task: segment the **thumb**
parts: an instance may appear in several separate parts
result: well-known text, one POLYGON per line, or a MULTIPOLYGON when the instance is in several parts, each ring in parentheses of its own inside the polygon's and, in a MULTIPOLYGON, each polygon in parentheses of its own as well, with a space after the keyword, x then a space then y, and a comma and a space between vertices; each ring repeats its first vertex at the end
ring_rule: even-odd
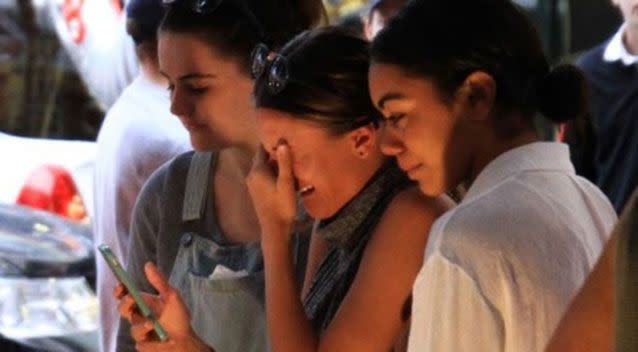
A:
POLYGON ((287 144, 283 143, 278 146, 276 151, 277 155, 278 172, 277 183, 277 188, 280 190, 292 190, 294 187, 293 183, 292 160, 290 150, 290 148, 287 144))
POLYGON ((164 276, 153 263, 147 262, 144 267, 145 273, 148 280, 151 285, 156 289, 158 293, 161 297, 165 297, 169 295, 173 290, 168 281, 164 276))

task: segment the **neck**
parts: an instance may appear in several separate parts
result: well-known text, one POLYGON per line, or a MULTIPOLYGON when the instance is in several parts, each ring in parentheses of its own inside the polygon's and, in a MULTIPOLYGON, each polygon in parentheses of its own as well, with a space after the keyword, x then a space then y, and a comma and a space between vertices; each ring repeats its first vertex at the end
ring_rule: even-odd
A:
POLYGON ((485 167, 492 161, 502 154, 512 149, 531 143, 538 141, 538 134, 534 131, 527 131, 517 136, 504 140, 497 140, 491 143, 485 143, 486 147, 477 156, 471 166, 470 177, 466 182, 466 186, 469 190, 469 187, 485 167))
POLYGON ((220 161, 228 171, 243 180, 248 174, 252 165, 253 158, 256 152, 254 148, 246 147, 245 148, 239 147, 231 147, 220 152, 220 161))
POLYGON ((638 26, 634 26, 626 25, 623 37, 623 43, 627 51, 632 55, 638 55, 638 26))
MULTIPOLYGON (((360 171, 355 174, 352 180, 353 185, 357 186, 352 188, 357 190, 354 196, 363 190, 366 185, 372 178, 381 168, 388 159, 387 157, 382 154, 379 150, 369 157, 364 163, 360 169, 360 171)), ((356 161, 357 163, 361 163, 361 161, 356 161)))

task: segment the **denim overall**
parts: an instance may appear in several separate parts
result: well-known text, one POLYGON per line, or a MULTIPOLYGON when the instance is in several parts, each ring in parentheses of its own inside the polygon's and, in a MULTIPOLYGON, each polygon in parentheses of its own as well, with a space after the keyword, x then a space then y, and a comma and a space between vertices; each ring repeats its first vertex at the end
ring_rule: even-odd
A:
MULTIPOLYGON (((214 169, 216 160, 214 154, 196 152, 191 162, 187 178, 182 215, 182 232, 180 246, 169 282, 179 290, 191 314, 191 323, 194 330, 203 340, 217 352, 251 352, 268 351, 264 302, 264 284, 263 261, 259 242, 242 245, 225 245, 223 237, 217 223, 206 219, 207 199, 211 199, 209 186, 210 170, 214 169)), ((208 207, 212 207, 210 200, 208 207)))

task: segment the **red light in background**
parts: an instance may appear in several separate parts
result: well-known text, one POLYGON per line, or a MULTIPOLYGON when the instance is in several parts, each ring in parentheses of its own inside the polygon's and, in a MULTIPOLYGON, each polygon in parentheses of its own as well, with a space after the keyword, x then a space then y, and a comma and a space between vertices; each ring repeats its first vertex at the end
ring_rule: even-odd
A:
POLYGON ((53 165, 45 165, 36 169, 30 174, 17 199, 17 204, 37 209, 45 210, 75 221, 84 221, 87 216, 81 197, 73 180, 69 172, 62 167, 53 165))

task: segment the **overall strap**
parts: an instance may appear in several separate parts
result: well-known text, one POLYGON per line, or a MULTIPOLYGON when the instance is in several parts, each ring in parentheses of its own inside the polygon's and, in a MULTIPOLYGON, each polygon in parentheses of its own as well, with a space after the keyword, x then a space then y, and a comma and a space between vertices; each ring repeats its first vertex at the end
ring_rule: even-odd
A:
POLYGON ((209 152, 195 152, 190 163, 189 170, 187 175, 186 186, 183 205, 182 216, 182 223, 186 223, 200 220, 203 216, 206 205, 210 175, 210 171, 213 166, 213 153, 209 152))

